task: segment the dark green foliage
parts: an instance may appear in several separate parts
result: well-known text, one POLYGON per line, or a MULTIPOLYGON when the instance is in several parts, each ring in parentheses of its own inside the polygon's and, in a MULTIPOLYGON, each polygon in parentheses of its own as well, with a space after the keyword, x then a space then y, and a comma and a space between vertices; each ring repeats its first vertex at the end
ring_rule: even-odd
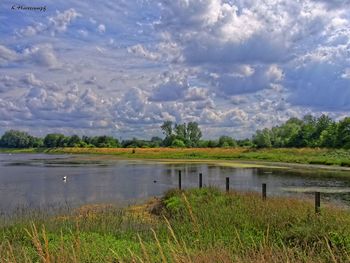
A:
POLYGON ((5 132, 5 134, 1 137, 0 142, 0 146, 6 148, 24 148, 41 147, 43 143, 41 139, 39 138, 34 137, 25 132, 18 131, 14 130, 12 130, 5 132))
POLYGON ((298 148, 307 147, 314 147, 341 148, 350 149, 350 116, 338 122, 333 121, 330 117, 323 115, 317 118, 307 114, 303 119, 291 118, 280 126, 271 127, 271 129, 265 128, 261 130, 257 130, 251 139, 236 140, 232 137, 228 136, 222 136, 217 140, 201 140, 202 133, 197 122, 178 124, 166 120, 161 127, 165 138, 154 137, 150 140, 142 140, 135 138, 131 140, 125 140, 120 143, 117 139, 110 136, 96 136, 92 137, 84 136, 81 138, 77 135, 67 136, 55 133, 47 134, 44 139, 34 137, 24 132, 13 130, 8 131, 0 138, 0 147, 7 148, 23 148, 40 147, 44 146, 48 148, 63 147, 90 147, 113 148, 119 147, 130 148, 179 147, 194 147, 207 148, 221 147, 225 148, 238 146, 243 147, 270 148, 283 148, 294 147, 298 148))
POLYGON ((173 140, 173 141, 171 146, 174 147, 181 147, 179 148, 183 147, 186 147, 185 143, 181 140, 180 139, 177 139, 173 140))
POLYGON ((173 123, 170 121, 165 121, 161 127, 165 136, 165 138, 163 141, 163 146, 167 146, 178 147, 183 147, 182 145, 189 147, 198 147, 200 142, 200 138, 202 137, 202 133, 198 125, 198 123, 194 122, 185 123, 181 124, 177 124, 175 123, 173 128, 173 123))
POLYGON ((133 140, 123 140, 121 144, 122 147, 125 148, 148 148, 152 146, 152 143, 149 141, 144 140, 140 140, 136 138, 131 139, 133 140))
POLYGON ((259 148, 269 148, 272 146, 271 139, 272 132, 266 128, 265 129, 261 131, 259 129, 253 137, 253 139, 252 139, 255 145, 259 148))
POLYGON ((67 146, 65 141, 65 136, 62 134, 47 134, 44 139, 44 146, 48 148, 60 147, 64 147, 67 146))
POLYGON ((339 122, 338 124, 337 135, 337 140, 336 144, 338 147, 342 147, 348 149, 350 148, 350 117, 347 117, 339 122))
POLYGON ((221 147, 236 147, 237 145, 236 141, 231 137, 227 136, 221 136, 219 139, 218 146, 221 147))
POLYGON ((310 115, 305 115, 302 120, 295 118, 291 118, 285 123, 279 126, 276 126, 270 129, 259 130, 253 135, 252 140, 254 144, 257 148, 261 148, 266 147, 266 148, 273 147, 277 148, 282 147, 317 147, 340 148, 350 148, 350 118, 346 118, 336 123, 330 117, 323 115, 317 118, 310 115))

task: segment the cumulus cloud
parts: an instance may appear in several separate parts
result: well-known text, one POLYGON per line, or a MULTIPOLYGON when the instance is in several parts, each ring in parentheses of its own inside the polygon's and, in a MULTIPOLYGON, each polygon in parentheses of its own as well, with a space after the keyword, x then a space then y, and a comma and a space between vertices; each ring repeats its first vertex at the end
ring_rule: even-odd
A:
POLYGON ((203 88, 195 87, 190 87, 186 92, 185 96, 185 100, 188 101, 199 101, 204 100, 208 98, 208 90, 203 88))
POLYGON ((53 33, 62 32, 66 31, 69 24, 73 21, 78 17, 82 15, 75 11, 75 9, 71 8, 71 9, 66 10, 63 12, 56 11, 56 16, 48 18, 50 24, 49 27, 52 31, 53 33))
POLYGON ((8 63, 9 62, 17 60, 18 56, 16 52, 2 45, 0 45, 0 65, 3 65, 8 63))
POLYGON ((172 101, 180 99, 184 97, 184 95, 185 91, 188 87, 187 83, 179 82, 172 80, 167 81, 167 82, 160 85, 156 88, 152 97, 151 96, 151 100, 156 101, 172 101))
POLYGON ((158 26, 163 33, 165 42, 176 43, 180 52, 181 61, 188 67, 196 67, 199 72, 199 76, 208 81, 218 94, 225 96, 240 94, 253 93, 279 85, 283 85, 289 89, 289 100, 292 104, 322 108, 324 106, 330 109, 347 109, 346 104, 348 92, 345 87, 349 85, 347 74, 349 38, 349 30, 348 1, 311 1, 289 2, 277 1, 273 5, 269 2, 257 0, 232 2, 217 0, 196 1, 192 0, 186 1, 164 1, 162 8, 163 15, 158 26), (317 93, 317 99, 312 95, 317 93))
POLYGON ((344 8, 345 6, 349 6, 350 5, 350 1, 348 0, 314 0, 312 1, 323 3, 328 7, 331 8, 339 8, 343 7, 344 8))
POLYGON ((98 32, 102 34, 105 33, 106 29, 105 25, 104 24, 100 24, 97 28, 98 32))
POLYGON ((47 17, 48 21, 49 22, 45 24, 40 22, 36 22, 33 24, 19 30, 19 34, 26 37, 31 37, 43 32, 50 32, 54 37, 57 33, 61 33, 66 31, 68 27, 77 17, 81 17, 82 15, 75 10, 73 7, 62 12, 58 11, 56 11, 56 15, 54 16, 47 17))
POLYGON ((2 76, 0 76, 0 93, 3 93, 11 90, 15 90, 16 88, 15 83, 16 85, 16 79, 10 76, 6 75, 2 76))
POLYGON ((105 133, 127 133, 143 137, 147 134, 160 135, 159 125, 165 120, 171 120, 176 122, 197 121, 208 136, 217 136, 225 133, 240 137, 248 136, 256 129, 279 124, 291 117, 299 117, 306 113, 327 113, 335 118, 343 116, 349 111, 350 85, 349 49, 350 41, 350 9, 348 0, 329 0, 274 1, 254 0, 240 1, 218 0, 174 0, 126 2, 116 6, 111 0, 106 0, 94 8, 87 8, 90 4, 79 0, 70 5, 70 9, 58 1, 53 8, 60 10, 46 17, 29 19, 20 17, 15 32, 6 31, 4 40, 0 47, 0 65, 3 71, 0 77, 0 123, 9 127, 30 127, 36 125, 45 129, 64 130, 83 129, 105 133))
POLYGON ((37 44, 39 45, 34 45, 30 47, 26 48, 20 52, 17 52, 6 47, 0 45, 0 62, 3 66, 7 66, 11 63, 33 63, 40 66, 51 68, 57 68, 61 65, 58 61, 53 48, 51 44, 37 44))
POLYGON ((127 50, 128 52, 139 56, 150 60, 158 60, 160 57, 160 55, 156 53, 150 51, 146 49, 143 45, 139 44, 137 44, 127 48, 127 50))

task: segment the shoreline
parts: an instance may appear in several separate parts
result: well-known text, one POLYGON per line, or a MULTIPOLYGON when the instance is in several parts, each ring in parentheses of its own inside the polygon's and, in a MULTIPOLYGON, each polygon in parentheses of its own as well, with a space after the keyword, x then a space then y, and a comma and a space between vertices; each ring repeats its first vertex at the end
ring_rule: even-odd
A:
POLYGON ((339 153, 350 156, 350 151, 332 149, 290 148, 260 149, 238 148, 140 148, 48 148, 10 149, 0 148, 0 154, 71 154, 84 156, 107 157, 115 159, 134 160, 138 160, 167 163, 206 163, 220 166, 224 166, 240 168, 262 168, 285 169, 301 169, 327 171, 333 171, 350 172, 350 167, 343 161, 350 161, 350 157, 349 159, 342 156, 338 158, 333 156, 339 153), (318 164, 324 161, 328 162, 325 164, 318 164), (327 155, 332 156, 327 159, 327 155))

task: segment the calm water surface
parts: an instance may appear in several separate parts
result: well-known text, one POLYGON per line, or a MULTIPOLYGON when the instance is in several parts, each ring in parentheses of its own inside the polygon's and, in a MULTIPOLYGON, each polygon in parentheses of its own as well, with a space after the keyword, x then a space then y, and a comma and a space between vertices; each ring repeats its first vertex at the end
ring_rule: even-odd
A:
POLYGON ((62 155, 28 154, 0 154, 0 212, 9 212, 19 207, 32 208, 55 206, 62 204, 67 204, 71 207, 94 203, 111 203, 124 205, 141 201, 153 196, 160 196, 168 189, 178 187, 178 171, 182 169, 182 182, 184 188, 198 187, 198 174, 203 173, 203 184, 217 186, 224 189, 225 183, 225 177, 230 177, 230 188, 239 191, 261 191, 261 183, 267 183, 269 195, 296 195, 302 198, 312 194, 294 193, 295 189, 301 189, 319 187, 323 189, 335 189, 340 191, 336 194, 322 194, 324 199, 350 206, 350 171, 348 178, 344 176, 340 177, 334 172, 323 173, 322 176, 311 172, 305 173, 299 170, 287 169, 255 168, 242 168, 222 167, 211 164, 197 163, 177 163, 123 160, 118 160, 111 157, 102 157, 62 155), (63 176, 67 176, 67 181, 63 182, 63 176))

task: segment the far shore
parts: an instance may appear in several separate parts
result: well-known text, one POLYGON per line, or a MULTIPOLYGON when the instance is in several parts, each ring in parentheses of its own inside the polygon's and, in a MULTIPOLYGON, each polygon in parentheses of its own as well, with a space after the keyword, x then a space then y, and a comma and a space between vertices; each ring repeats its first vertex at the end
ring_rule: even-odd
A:
POLYGON ((243 168, 280 168, 309 169, 345 171, 350 171, 350 151, 341 149, 309 148, 268 148, 259 149, 239 147, 240 148, 70 148, 41 148, 19 149, 8 149, 0 148, 0 153, 9 153, 13 154, 20 153, 35 153, 58 154, 74 154, 108 156, 115 158, 122 159, 148 160, 171 163, 180 162, 191 162, 196 163, 200 162, 211 163, 216 165, 243 168))

